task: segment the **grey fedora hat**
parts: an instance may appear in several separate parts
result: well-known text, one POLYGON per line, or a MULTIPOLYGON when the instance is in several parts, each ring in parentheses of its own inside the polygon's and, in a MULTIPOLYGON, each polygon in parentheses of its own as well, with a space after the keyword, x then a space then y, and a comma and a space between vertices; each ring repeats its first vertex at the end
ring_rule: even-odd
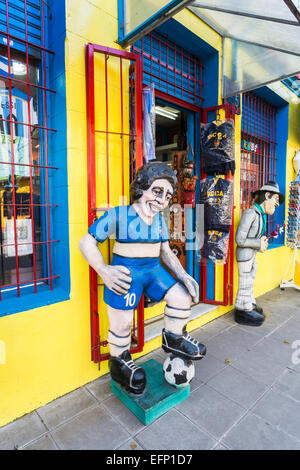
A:
POLYGON ((284 196, 281 192, 280 194, 279 186, 276 182, 272 181, 268 181, 268 182, 264 184, 261 188, 253 192, 252 193, 252 198, 255 198, 256 194, 257 194, 260 192, 267 191, 279 195, 279 202, 281 205, 284 201, 284 196))

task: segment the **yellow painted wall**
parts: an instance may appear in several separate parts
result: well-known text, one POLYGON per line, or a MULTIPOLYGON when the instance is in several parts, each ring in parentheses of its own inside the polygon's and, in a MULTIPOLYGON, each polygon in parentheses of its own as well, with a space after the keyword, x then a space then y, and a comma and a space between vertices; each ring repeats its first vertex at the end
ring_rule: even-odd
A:
MULTIPOLYGON (((70 300, 52 305, 1 318, 1 340, 5 345, 5 364, 3 364, 3 343, 1 343, 0 372, 0 426, 5 424, 61 396, 98 377, 100 373, 97 366, 90 359, 90 332, 88 267, 78 249, 78 242, 87 230, 87 212, 86 117, 85 74, 85 46, 89 41, 117 49, 117 0, 66 0, 67 22, 66 55, 66 83, 67 93, 69 216, 71 285, 70 300)), ((289 251, 285 248, 280 248, 258 256, 259 268, 255 294, 261 294, 279 284, 289 251)), ((176 19, 201 37, 222 53, 220 36, 198 19, 190 11, 186 10, 176 15, 176 19)), ((291 106, 290 116, 291 126, 289 137, 287 181, 293 177, 290 162, 297 144, 296 129, 299 124, 299 113, 291 106)), ((217 310, 191 322, 188 329, 194 329, 228 311, 231 307, 222 307, 217 310)), ((237 168, 235 188, 235 203, 236 207, 235 228, 238 222, 239 190, 239 157, 240 147, 238 137, 236 145, 237 168)), ((104 175, 97 187, 97 197, 99 202, 105 194, 106 179, 104 175)), ((103 92, 100 76, 96 84, 99 112, 99 126, 102 126, 99 96, 103 92)), ((145 345, 144 354, 159 346, 161 340, 158 338, 145 345)), ((115 163, 111 170, 118 182, 120 177, 120 170, 115 163)), ((117 116, 118 99, 115 105, 111 102, 111 116, 117 116)), ((161 303, 152 310, 154 314, 162 313, 163 307, 161 303)), ((99 162, 98 170, 100 176, 105 173, 103 162, 99 162)), ((236 116, 237 137, 240 131, 240 117, 236 116)), ((101 374, 107 373, 107 363, 101 365, 101 374)), ((118 143, 112 142, 112 150, 119 151, 118 143)), ((103 144, 100 140, 98 147, 99 156, 103 150, 103 144)), ((235 291, 237 283, 237 271, 235 263, 235 291)), ((115 84, 115 93, 119 86, 115 84)))

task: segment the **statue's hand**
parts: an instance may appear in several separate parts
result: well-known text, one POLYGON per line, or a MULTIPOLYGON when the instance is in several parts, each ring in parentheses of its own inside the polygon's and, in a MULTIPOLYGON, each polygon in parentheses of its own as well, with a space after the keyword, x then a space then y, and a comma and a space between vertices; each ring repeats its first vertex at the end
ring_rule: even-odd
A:
POLYGON ((261 246, 259 251, 263 253, 264 252, 267 250, 268 246, 268 241, 267 237, 263 236, 262 238, 261 236, 261 246))
POLYGON ((130 288, 132 280, 129 269, 124 266, 120 265, 105 265, 98 273, 102 279, 105 285, 111 290, 117 294, 120 295, 126 294, 130 288))
POLYGON ((198 303, 199 301, 199 286, 195 279, 186 273, 184 273, 180 279, 181 281, 185 286, 191 296, 194 303, 198 303))

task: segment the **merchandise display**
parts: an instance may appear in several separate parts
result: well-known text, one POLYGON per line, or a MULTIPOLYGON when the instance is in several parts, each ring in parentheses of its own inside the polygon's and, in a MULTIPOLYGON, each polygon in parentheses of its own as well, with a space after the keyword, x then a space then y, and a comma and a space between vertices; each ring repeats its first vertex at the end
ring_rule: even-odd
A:
POLYGON ((300 248, 300 182, 291 182, 290 185, 288 215, 287 229, 286 242, 288 247, 293 248, 300 248))
POLYGON ((202 251, 202 257, 210 260, 214 262, 219 261, 226 262, 228 254, 229 240, 229 234, 232 223, 233 199, 233 182, 220 177, 215 178, 208 178, 200 182, 200 204, 204 204, 204 243, 202 251))
POLYGON ((284 289, 288 287, 293 287, 300 291, 300 263, 298 251, 300 247, 300 181, 295 180, 295 181, 290 183, 289 199, 288 214, 288 218, 286 234, 286 245, 293 249, 289 264, 285 275, 280 285, 280 289, 284 289), (286 277, 289 272, 292 263, 293 269, 292 280, 287 280, 286 277))
POLYGON ((202 166, 203 170, 206 175, 213 175, 220 174, 227 175, 230 170, 233 175, 235 171, 235 151, 234 147, 235 143, 234 136, 234 124, 232 120, 221 120, 217 119, 216 121, 201 125, 201 152, 202 166))

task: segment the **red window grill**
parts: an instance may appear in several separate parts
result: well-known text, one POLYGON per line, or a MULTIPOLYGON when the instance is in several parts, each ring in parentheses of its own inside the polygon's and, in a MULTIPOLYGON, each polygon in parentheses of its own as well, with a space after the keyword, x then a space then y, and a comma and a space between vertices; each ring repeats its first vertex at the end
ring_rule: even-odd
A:
MULTIPOLYGON (((125 192, 136 171, 143 163, 141 132, 142 125, 141 62, 138 55, 89 43, 86 47, 87 118, 87 128, 88 192, 88 225, 90 226, 96 219, 100 215, 110 207, 113 201, 118 201, 122 204, 126 196, 125 192), (116 136, 121 139, 121 153, 118 163, 121 169, 121 182, 117 190, 112 188, 113 185, 111 179, 114 169, 112 160, 116 152, 116 147, 112 148, 111 141, 116 136), (95 100, 96 67, 102 70, 100 80, 104 88, 101 103, 95 100), (111 116, 109 96, 114 96, 115 106, 118 99, 120 104, 120 120, 111 116), (97 190, 99 186, 106 187, 106 202, 105 207, 97 205, 97 190), (96 128, 97 116, 97 104, 105 119, 101 121, 103 128, 96 128), (106 168, 105 174, 100 174, 95 170, 103 161, 106 168), (125 163, 125 155, 128 150, 130 167, 128 173, 125 163), (126 94, 129 90, 128 113, 125 104, 126 94), (99 65, 99 56, 105 61, 99 65), (98 149, 104 148, 103 153, 98 149), (121 127, 116 128, 116 123, 121 127), (128 127, 130 132, 125 132, 128 127)), ((104 284, 98 277, 96 272, 90 267, 90 305, 91 327, 91 345, 92 359, 96 364, 108 359, 108 354, 102 351, 108 344, 102 337, 103 333, 99 327, 99 301, 104 284)), ((136 344, 131 349, 131 353, 142 351, 144 344, 144 302, 142 298, 134 317, 132 329, 132 342, 136 344)), ((108 264, 111 260, 111 243, 108 239, 108 264)))
POLYGON ((140 39, 132 46, 132 52, 141 55, 143 71, 143 83, 146 84, 154 83, 156 89, 185 101, 201 107, 203 102, 202 93, 203 82, 202 77, 203 66, 200 59, 172 41, 166 36, 157 31, 153 31, 140 39))
POLYGON ((1 229, 0 233, 1 261, 0 300, 4 290, 15 290, 20 297, 21 288, 27 285, 32 285, 36 294, 38 284, 47 284, 53 290, 53 280, 60 276, 53 274, 51 244, 60 241, 51 239, 51 218, 50 209, 57 206, 50 203, 49 171, 58 169, 49 165, 48 144, 49 132, 56 132, 48 126, 48 114, 49 110, 48 99, 49 93, 56 93, 47 86, 46 64, 51 51, 46 48, 46 26, 45 15, 47 6, 43 0, 18 1, 0 0, 0 33, 4 44, 0 48, 1 71, 0 76, 0 92, 2 96, 2 107, 0 120, 2 145, 0 164, 1 229), (18 118, 18 111, 22 100, 22 119, 18 118), (24 268, 24 249, 29 254, 24 268), (6 258, 10 258, 10 264, 5 264, 6 258), (26 233, 25 240, 22 236, 22 231, 26 233), (5 103, 3 99, 5 94, 7 98, 5 103), (21 151, 17 146, 21 142, 21 151))
MULTIPOLYGON (((276 137, 277 115, 277 109, 251 91, 243 95, 242 122, 241 149, 241 171, 240 200, 241 212, 252 205, 252 200, 251 193, 259 188, 265 183, 270 180, 276 180, 276 137)), ((268 231, 274 230, 274 216, 268 216, 268 231)))

